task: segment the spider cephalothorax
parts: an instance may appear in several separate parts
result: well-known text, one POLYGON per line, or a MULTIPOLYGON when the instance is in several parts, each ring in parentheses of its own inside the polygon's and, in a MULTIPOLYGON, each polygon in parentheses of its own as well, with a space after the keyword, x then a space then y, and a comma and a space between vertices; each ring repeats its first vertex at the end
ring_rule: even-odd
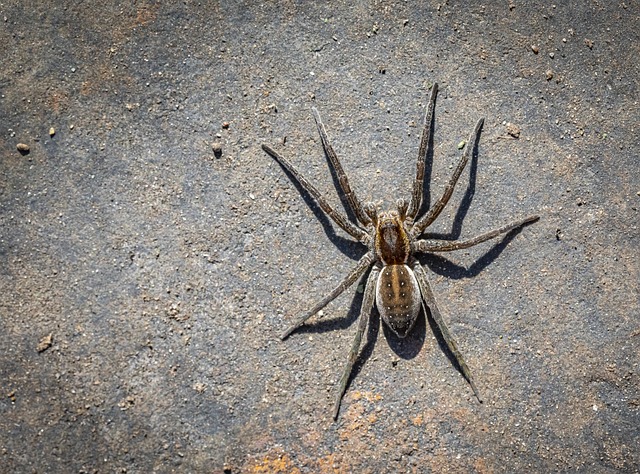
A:
POLYGON ((468 161, 470 152, 473 148, 484 119, 479 120, 470 137, 458 165, 439 200, 424 215, 418 216, 422 204, 425 166, 437 91, 437 84, 433 84, 425 119, 410 203, 399 199, 395 210, 378 212, 373 203, 362 204, 350 187, 348 179, 334 150, 329 142, 324 126, 316 109, 312 109, 325 152, 336 173, 340 187, 358 222, 353 223, 342 213, 333 209, 319 191, 285 158, 266 145, 261 147, 292 175, 302 187, 313 196, 326 214, 347 233, 367 247, 367 251, 355 267, 331 293, 302 315, 280 336, 284 339, 350 286, 371 267, 365 288, 358 328, 340 380, 332 417, 337 418, 342 397, 346 389, 353 366, 359 353, 361 341, 371 313, 375 304, 384 322, 400 337, 405 337, 413 326, 422 307, 428 307, 430 315, 476 396, 481 400, 470 371, 442 317, 427 279, 427 273, 413 255, 417 253, 451 251, 470 247, 538 220, 538 216, 531 216, 511 223, 471 239, 455 241, 424 239, 422 235, 426 228, 437 218, 448 201, 459 178, 468 161))
MULTIPOLYGON (((372 219, 375 226, 375 248, 377 257, 386 265, 404 264, 408 261, 411 251, 409 238, 404 226, 404 216, 398 211, 393 210, 391 211, 382 212, 372 219)), ((406 205, 404 210, 406 211, 406 205)))

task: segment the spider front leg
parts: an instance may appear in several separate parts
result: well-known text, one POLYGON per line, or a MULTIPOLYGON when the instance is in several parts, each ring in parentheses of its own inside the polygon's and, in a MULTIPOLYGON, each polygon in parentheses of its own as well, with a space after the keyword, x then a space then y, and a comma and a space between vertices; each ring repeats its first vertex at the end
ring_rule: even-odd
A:
POLYGON ((262 144, 262 149, 273 158, 294 177, 303 188, 313 196, 323 211, 340 227, 346 232, 359 241, 368 246, 370 239, 368 233, 359 227, 351 223, 346 216, 332 208, 322 194, 313 186, 309 180, 305 178, 295 166, 285 158, 267 145, 262 144))
POLYGON ((416 175, 413 186, 413 190, 407 215, 408 221, 413 222, 422 204, 424 184, 424 178, 426 158, 428 153, 429 140, 431 136, 431 128, 436 99, 438 88, 438 84, 434 83, 432 87, 427 108, 424 119, 424 126, 421 138, 417 163, 416 164, 416 175))
POLYGON ((468 248, 491 239, 527 224, 532 223, 539 220, 539 216, 534 215, 503 226, 470 239, 454 241, 425 240, 417 240, 412 245, 412 250, 418 252, 437 252, 450 251, 468 248))
POLYGON ((336 420, 339 412, 341 401, 346 389, 351 373, 359 352, 361 341, 372 311, 375 299, 375 292, 377 280, 380 272, 380 267, 376 264, 373 268, 367 280, 356 334, 352 344, 348 359, 339 382, 339 389, 336 398, 333 411, 333 419, 336 420))
POLYGON ((355 193, 351 188, 346 174, 332 146, 329 141, 323 122, 317 109, 313 106, 312 110, 321 139, 322 144, 326 155, 329 159, 337 175, 340 187, 345 195, 350 206, 356 217, 362 224, 366 226, 370 224, 371 220, 364 211, 363 205, 355 193))
POLYGON ((424 302, 430 310, 431 315, 444 339, 449 349, 454 356, 465 378, 466 378, 479 402, 482 403, 479 393, 475 385, 474 380, 468 367, 462 355, 458 349, 455 341, 453 337, 450 333, 439 310, 433 293, 430 287, 425 271, 416 259, 411 265, 419 285, 424 302))

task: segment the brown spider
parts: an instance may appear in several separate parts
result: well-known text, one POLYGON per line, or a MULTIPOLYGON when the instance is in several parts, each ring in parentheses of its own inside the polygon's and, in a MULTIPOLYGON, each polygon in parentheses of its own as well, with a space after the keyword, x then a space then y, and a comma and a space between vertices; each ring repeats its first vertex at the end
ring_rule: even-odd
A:
POLYGON ((328 139, 324 125, 317 110, 313 107, 313 112, 324 150, 336 173, 340 186, 359 223, 354 225, 344 214, 333 209, 322 195, 290 162, 267 145, 262 145, 262 149, 293 175, 302 187, 313 196, 323 210, 339 227, 368 248, 367 252, 341 283, 312 308, 301 316, 280 336, 283 340, 355 282, 369 267, 373 267, 367 279, 357 331, 349 355, 348 360, 341 377, 333 411, 333 420, 337 419, 341 402, 360 349, 361 341, 375 302, 382 319, 400 338, 404 338, 412 328, 422 306, 425 316, 427 307, 443 338, 478 400, 482 402, 470 371, 446 325, 438 308, 425 271, 413 254, 423 252, 442 252, 467 248, 538 220, 539 216, 531 216, 514 222, 470 239, 453 241, 421 239, 423 232, 439 215, 447 203, 462 172, 468 161, 484 119, 479 120, 470 136, 457 168, 446 186, 443 196, 421 217, 417 216, 422 204, 424 175, 433 114, 438 86, 433 84, 425 117, 412 195, 409 204, 403 199, 398 200, 394 210, 378 212, 373 202, 362 203, 351 189, 346 175, 337 156, 328 139))

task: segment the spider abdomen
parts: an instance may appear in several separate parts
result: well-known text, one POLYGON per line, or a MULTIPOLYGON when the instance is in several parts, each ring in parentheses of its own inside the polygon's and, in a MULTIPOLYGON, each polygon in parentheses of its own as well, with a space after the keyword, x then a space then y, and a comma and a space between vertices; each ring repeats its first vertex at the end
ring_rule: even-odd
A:
POLYGON ((413 326, 418 316, 421 305, 420 291, 416 277, 410 267, 404 264, 397 265, 385 265, 380 272, 376 287, 376 304, 383 321, 400 337, 405 337, 413 326))

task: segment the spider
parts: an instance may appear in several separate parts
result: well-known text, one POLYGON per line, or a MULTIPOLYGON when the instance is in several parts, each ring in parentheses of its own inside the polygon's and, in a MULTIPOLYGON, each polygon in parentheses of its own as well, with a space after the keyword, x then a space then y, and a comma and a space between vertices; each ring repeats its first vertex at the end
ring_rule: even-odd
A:
POLYGON ((440 199, 424 215, 418 216, 422 203, 425 168, 438 85, 434 84, 431 91, 424 121, 410 202, 399 198, 394 209, 379 212, 372 202, 362 203, 351 188, 346 174, 329 140, 318 110, 312 109, 324 151, 335 172, 341 189, 358 223, 354 224, 342 213, 331 207, 323 195, 285 158, 267 145, 262 145, 263 149, 294 177, 305 190, 314 197, 322 210, 345 232, 367 247, 367 251, 350 272, 330 293, 296 320, 281 336, 282 341, 348 288, 371 267, 364 291, 358 325, 348 358, 340 379, 332 414, 336 421, 344 394, 360 350, 362 337, 375 304, 384 323, 400 338, 404 338, 412 328, 422 307, 426 316, 428 307, 431 316, 461 371, 479 402, 482 401, 470 371, 439 310, 425 270, 414 255, 426 252, 444 252, 468 248, 538 220, 539 216, 535 215, 518 220, 470 239, 449 241, 422 238, 425 230, 440 214, 447 203, 476 143, 484 119, 479 120, 470 136, 461 158, 440 199))

